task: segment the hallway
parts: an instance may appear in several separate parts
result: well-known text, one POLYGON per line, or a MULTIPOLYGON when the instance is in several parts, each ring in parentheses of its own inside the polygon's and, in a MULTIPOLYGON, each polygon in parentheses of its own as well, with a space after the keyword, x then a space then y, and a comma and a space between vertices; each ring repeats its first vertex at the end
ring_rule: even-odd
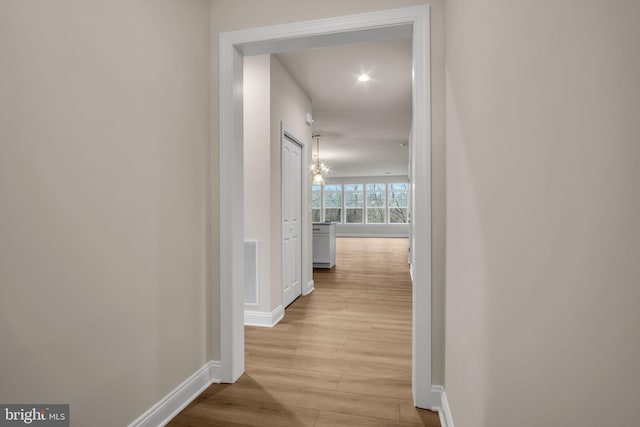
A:
POLYGON ((437 413, 414 409, 411 398, 411 285, 407 261, 407 239, 391 238, 337 238, 337 266, 330 270, 314 269, 315 292, 306 297, 301 297, 287 308, 284 319, 273 328, 245 327, 246 373, 234 384, 217 384, 210 387, 168 425, 173 426, 329 426, 357 425, 374 426, 440 426, 437 413))

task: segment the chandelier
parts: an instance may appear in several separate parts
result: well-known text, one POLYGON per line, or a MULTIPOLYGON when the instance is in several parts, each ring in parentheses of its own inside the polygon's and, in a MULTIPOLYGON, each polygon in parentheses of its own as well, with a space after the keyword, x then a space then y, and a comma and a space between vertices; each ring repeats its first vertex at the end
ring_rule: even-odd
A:
POLYGON ((325 163, 320 161, 319 148, 319 140, 321 135, 317 134, 312 136, 312 138, 316 138, 316 153, 312 155, 312 159, 311 171, 313 178, 312 184, 316 185, 320 185, 324 184, 324 177, 329 173, 329 167, 325 163))

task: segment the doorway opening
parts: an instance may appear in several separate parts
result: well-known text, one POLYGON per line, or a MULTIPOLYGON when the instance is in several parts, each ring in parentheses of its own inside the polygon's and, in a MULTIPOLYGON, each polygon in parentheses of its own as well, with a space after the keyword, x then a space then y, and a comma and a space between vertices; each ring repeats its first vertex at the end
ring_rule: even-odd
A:
POLYGON ((243 211, 243 134, 242 79, 243 56, 247 55, 285 52, 289 50, 354 43, 365 41, 382 41, 400 37, 410 37, 412 41, 413 61, 411 169, 410 173, 412 209, 411 235, 413 295, 412 344, 412 387, 414 404, 418 407, 430 409, 434 400, 431 382, 431 227, 430 204, 431 200, 429 34, 429 6, 406 8, 238 31, 221 34, 220 43, 220 235, 220 345, 221 381, 234 382, 244 371, 244 296, 243 292, 244 254, 243 216, 237 213, 243 211))

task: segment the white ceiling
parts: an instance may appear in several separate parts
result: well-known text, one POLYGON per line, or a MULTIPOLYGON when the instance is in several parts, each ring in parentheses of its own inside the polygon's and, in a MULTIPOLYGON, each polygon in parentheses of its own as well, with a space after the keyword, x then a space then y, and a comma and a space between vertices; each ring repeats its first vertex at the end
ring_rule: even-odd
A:
POLYGON ((411 120, 411 39, 405 39, 379 43, 362 43, 337 47, 321 48, 277 54, 277 56, 312 101, 313 115, 313 132, 321 134, 320 143, 320 158, 332 168, 329 177, 391 175, 406 175, 408 171, 408 148, 400 145, 408 142, 411 120), (357 77, 364 72, 372 78, 367 82, 358 82, 357 77))

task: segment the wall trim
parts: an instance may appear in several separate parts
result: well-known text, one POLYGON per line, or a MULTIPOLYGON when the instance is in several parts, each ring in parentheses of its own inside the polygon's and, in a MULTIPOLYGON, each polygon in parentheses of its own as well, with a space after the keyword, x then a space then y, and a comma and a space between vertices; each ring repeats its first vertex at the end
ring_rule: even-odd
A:
POLYGON ((451 413, 447 398, 446 393, 443 386, 439 385, 432 385, 432 395, 431 400, 433 405, 432 410, 438 412, 439 416, 440 423, 442 427, 454 427, 451 413))
POLYGON ((213 360, 208 362, 200 368, 193 374, 165 396, 161 399, 134 421, 127 427, 149 427, 164 426, 207 388, 214 383, 220 383, 221 363, 213 360))
POLYGON ((303 291, 302 295, 305 296, 309 295, 309 294, 315 290, 314 284, 314 280, 310 280, 306 285, 305 289, 303 289, 303 291))
POLYGON ((284 316, 284 310, 281 304, 274 309, 274 310, 270 312, 258 311, 249 311, 245 310, 244 315, 244 324, 248 326, 271 327, 275 326, 284 316))

